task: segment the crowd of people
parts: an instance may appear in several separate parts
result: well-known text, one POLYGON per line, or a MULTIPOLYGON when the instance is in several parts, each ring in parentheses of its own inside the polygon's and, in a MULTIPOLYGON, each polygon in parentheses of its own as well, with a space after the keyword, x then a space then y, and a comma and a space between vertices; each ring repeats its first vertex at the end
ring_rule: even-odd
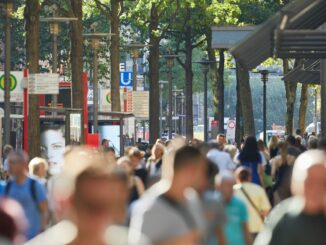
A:
POLYGON ((120 245, 248 245, 326 245, 326 140, 313 137, 304 141, 301 135, 289 136, 283 141, 274 136, 270 140, 268 145, 252 136, 246 137, 239 147, 227 144, 225 135, 219 134, 215 140, 207 143, 196 140, 188 142, 183 138, 177 138, 171 141, 159 140, 145 151, 135 147, 126 147, 124 156, 117 158, 114 151, 105 140, 98 149, 79 146, 66 148, 60 173, 50 175, 47 160, 40 158, 28 159, 28 155, 9 146, 4 147, 3 180, 0 185, 0 244, 99 245, 105 244, 120 245))

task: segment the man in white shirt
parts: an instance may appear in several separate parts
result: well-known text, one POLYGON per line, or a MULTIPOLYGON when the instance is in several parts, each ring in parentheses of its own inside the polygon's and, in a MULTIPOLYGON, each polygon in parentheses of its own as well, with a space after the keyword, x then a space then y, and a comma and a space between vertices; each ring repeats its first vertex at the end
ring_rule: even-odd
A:
POLYGON ((231 171, 235 169, 235 164, 232 160, 229 154, 223 151, 222 147, 219 143, 215 142, 210 144, 211 148, 207 154, 207 158, 211 161, 218 166, 220 172, 226 170, 231 171))

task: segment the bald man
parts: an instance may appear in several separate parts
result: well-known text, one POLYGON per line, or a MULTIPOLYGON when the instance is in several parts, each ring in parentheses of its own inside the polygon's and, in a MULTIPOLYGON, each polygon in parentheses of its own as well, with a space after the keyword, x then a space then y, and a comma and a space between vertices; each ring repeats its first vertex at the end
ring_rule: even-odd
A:
POLYGON ((293 197, 280 203, 272 212, 263 230, 256 240, 254 245, 306 245, 310 244, 317 245, 326 245, 326 239, 326 157, 325 152, 320 150, 310 150, 300 155, 296 161, 294 166, 291 186, 293 197))

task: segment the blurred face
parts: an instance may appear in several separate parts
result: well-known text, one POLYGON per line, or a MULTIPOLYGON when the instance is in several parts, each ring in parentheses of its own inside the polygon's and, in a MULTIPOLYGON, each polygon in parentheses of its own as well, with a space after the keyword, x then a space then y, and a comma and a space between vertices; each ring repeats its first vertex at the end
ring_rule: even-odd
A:
POLYGON ((218 139, 217 140, 220 145, 225 145, 226 143, 226 138, 223 136, 218 136, 218 139))
POLYGON ((47 130, 41 134, 41 156, 47 160, 49 164, 49 171, 52 175, 60 173, 63 163, 63 156, 65 149, 65 139, 61 130, 47 130))
POLYGON ((131 156, 130 159, 131 163, 131 167, 134 169, 137 169, 139 166, 141 162, 141 159, 135 156, 131 156))
POLYGON ((325 211, 326 213, 326 167, 322 165, 315 165, 308 170, 308 175, 305 181, 304 186, 304 192, 305 198, 313 208, 316 211, 320 211, 318 212, 325 211))
POLYGON ((73 208, 75 212, 75 222, 78 228, 78 230, 84 234, 89 234, 90 237, 99 236, 103 235, 108 225, 122 222, 125 217, 121 217, 121 213, 124 213, 124 208, 126 203, 128 192, 127 184, 117 180, 109 180, 104 178, 102 179, 85 179, 79 183, 79 191, 75 195, 73 203, 73 208))
POLYGON ((11 175, 15 177, 24 175, 26 172, 27 168, 27 164, 25 162, 18 159, 14 157, 10 159, 9 159, 8 163, 9 167, 9 171, 11 175))
POLYGON ((154 151, 154 154, 156 159, 161 159, 163 155, 163 151, 160 147, 156 147, 154 151))
POLYGON ((219 185, 218 189, 222 194, 225 202, 228 203, 229 203, 233 195, 233 185, 235 184, 234 181, 230 180, 223 180, 221 184, 219 185))
POLYGON ((180 170, 183 171, 185 173, 187 173, 186 178, 187 182, 189 182, 189 187, 192 187, 198 190, 198 191, 202 191, 206 186, 206 163, 204 159, 202 158, 197 158, 199 159, 194 159, 195 162, 184 169, 180 170))
POLYGON ((46 169, 44 164, 43 163, 38 165, 38 169, 36 173, 37 176, 41 178, 45 178, 46 176, 46 169))

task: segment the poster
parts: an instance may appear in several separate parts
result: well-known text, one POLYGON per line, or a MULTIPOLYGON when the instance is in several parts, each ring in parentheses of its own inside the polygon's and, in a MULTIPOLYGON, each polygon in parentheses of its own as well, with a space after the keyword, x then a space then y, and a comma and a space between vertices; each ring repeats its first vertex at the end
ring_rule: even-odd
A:
POLYGON ((62 120, 41 120, 41 132, 40 137, 41 153, 41 157, 47 159, 49 166, 49 172, 52 176, 60 173, 63 165, 63 157, 64 155, 66 142, 65 141, 65 122, 62 120))

